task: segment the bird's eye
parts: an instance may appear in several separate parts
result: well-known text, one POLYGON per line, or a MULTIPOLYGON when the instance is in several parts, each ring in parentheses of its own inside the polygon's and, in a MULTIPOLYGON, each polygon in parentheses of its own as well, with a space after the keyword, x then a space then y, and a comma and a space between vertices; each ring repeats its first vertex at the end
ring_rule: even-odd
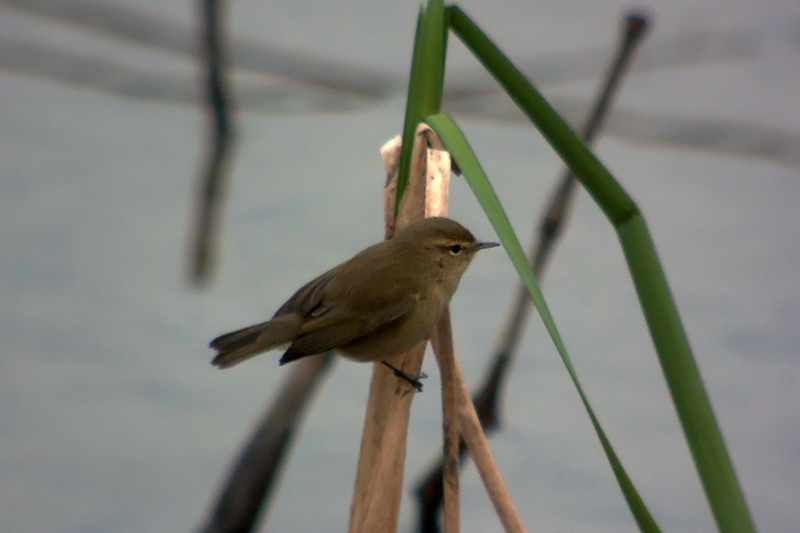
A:
POLYGON ((459 244, 454 244, 448 247, 448 248, 451 254, 454 255, 458 255, 463 249, 463 247, 459 244))

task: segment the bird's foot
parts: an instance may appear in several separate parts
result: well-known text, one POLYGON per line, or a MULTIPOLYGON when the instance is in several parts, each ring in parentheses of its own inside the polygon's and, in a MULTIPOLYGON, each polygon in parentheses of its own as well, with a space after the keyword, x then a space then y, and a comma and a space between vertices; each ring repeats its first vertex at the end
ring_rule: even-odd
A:
POLYGON ((412 385, 418 392, 422 392, 423 385, 420 380, 425 379, 429 376, 423 373, 417 376, 410 376, 402 371, 398 369, 386 361, 382 361, 382 363, 393 371, 394 375, 406 381, 412 385))

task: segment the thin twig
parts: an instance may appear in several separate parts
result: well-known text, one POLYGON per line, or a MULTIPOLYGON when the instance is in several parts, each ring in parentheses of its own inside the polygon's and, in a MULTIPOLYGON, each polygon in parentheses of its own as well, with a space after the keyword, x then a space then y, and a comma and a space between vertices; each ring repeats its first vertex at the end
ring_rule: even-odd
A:
POLYGON ((231 151, 234 143, 234 126, 232 116, 232 105, 225 73, 225 61, 223 49, 223 25, 221 21, 221 0, 200 0, 203 23, 202 41, 206 68, 206 96, 211 128, 211 134, 208 160, 203 172, 195 224, 192 228, 193 233, 191 255, 191 280, 196 285, 201 285, 207 282, 213 269, 216 253, 217 229, 221 212, 222 191, 231 151))
POLYGON ((524 532, 524 527, 514 507, 498 469, 489 449, 488 442, 482 428, 462 375, 458 360, 454 357, 455 374, 458 382, 459 398, 459 426, 467 446, 492 503, 504 528, 507 533, 519 533, 524 532))
MULTIPOLYGON (((482 387, 474 394, 474 404, 484 429, 488 434, 499 426, 498 404, 501 390, 524 333, 531 307, 530 297, 521 283, 515 294, 513 306, 482 387)), ((626 16, 620 44, 582 131, 585 143, 591 144, 599 133, 610 111, 620 83, 627 71, 634 53, 641 42, 647 27, 647 18, 639 13, 631 13, 626 16)), ((571 211, 576 183, 573 173, 567 168, 560 179, 551 196, 546 213, 542 219, 531 249, 529 261, 537 278, 541 277, 571 211)), ((432 468, 417 487, 416 493, 420 504, 420 516, 419 531, 426 533, 438 532, 438 511, 442 503, 442 462, 432 468)), ((467 448, 461 440, 458 455, 463 458, 467 448)))
POLYGON ((443 417, 443 495, 444 499, 443 514, 444 533, 458 533, 460 529, 459 502, 459 443, 458 398, 459 394, 458 383, 455 373, 455 358, 449 309, 447 309, 439 321, 431 337, 432 345, 440 368, 442 395, 443 417))

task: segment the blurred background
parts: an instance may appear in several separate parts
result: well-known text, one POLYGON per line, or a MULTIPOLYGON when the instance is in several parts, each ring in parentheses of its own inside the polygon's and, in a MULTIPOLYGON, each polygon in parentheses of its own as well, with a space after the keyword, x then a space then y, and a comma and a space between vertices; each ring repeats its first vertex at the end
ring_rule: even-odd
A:
MULTIPOLYGON (((267 318, 300 284, 383 236, 381 145, 400 131, 418 2, 237 1, 226 5, 225 19, 234 62, 233 94, 239 124, 224 191, 216 271, 202 290, 189 283, 187 258, 209 135, 202 99, 198 4, 185 0, 4 0, 0 2, 0 440, 0 510, 5 530, 19 532, 188 532, 202 520, 230 462, 287 370, 269 354, 225 372, 212 369, 207 342, 217 334, 267 318)), ((788 532, 800 526, 800 282, 800 180, 800 8, 794 0, 671 1, 638 5, 653 15, 653 28, 618 99, 616 119, 596 148, 601 159, 638 202, 649 224, 759 531, 788 532)), ((543 289, 588 395, 629 473, 666 531, 710 531, 714 527, 670 401, 612 228, 589 198, 581 192, 568 230, 549 269, 543 289)), ((633 522, 579 399, 543 329, 534 318, 506 393, 504 429, 490 443, 525 525, 543 531, 635 531, 633 522)), ((474 2, 458 4, 568 112, 586 106, 613 47, 627 1, 474 2)), ((329 376, 311 409, 266 521, 269 531, 341 531, 346 527, 371 367, 342 361, 329 376)), ((561 165, 546 143, 509 109, 455 37, 450 39, 447 81, 452 91, 476 91, 477 97, 450 103, 525 244, 561 165)), ((517 277, 502 250, 477 258, 452 303, 455 343, 468 384, 478 381, 507 312, 517 277)), ((429 355, 423 369, 431 376, 412 410, 406 477, 411 485, 440 450, 440 402, 436 364, 429 355)), ((463 531, 496 531, 501 528, 473 468, 463 474, 463 531)), ((450 214, 486 240, 495 237, 465 183, 452 181, 450 214)), ((413 499, 405 497, 399 530, 415 526, 413 499)))

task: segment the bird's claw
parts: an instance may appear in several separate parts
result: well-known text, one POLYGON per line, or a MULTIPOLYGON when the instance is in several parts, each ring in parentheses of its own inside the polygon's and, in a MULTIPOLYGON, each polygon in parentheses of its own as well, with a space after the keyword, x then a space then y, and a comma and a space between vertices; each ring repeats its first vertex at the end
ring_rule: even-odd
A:
POLYGON ((420 380, 425 379, 428 377, 425 373, 421 373, 421 374, 415 377, 410 376, 392 365, 386 361, 382 361, 383 364, 393 371, 394 375, 406 381, 410 384, 415 388, 417 392, 422 392, 423 385, 420 380))

